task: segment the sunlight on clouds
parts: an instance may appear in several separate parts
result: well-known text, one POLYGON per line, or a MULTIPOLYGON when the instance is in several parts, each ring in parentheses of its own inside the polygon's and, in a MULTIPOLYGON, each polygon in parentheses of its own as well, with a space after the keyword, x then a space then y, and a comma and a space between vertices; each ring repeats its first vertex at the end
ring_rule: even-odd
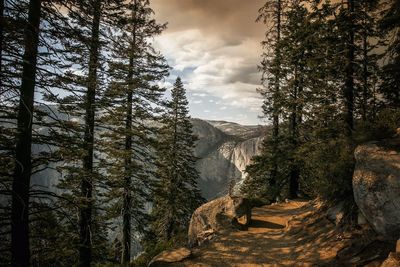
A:
POLYGON ((257 70, 257 62, 260 50, 256 41, 249 39, 235 45, 225 47, 223 41, 213 36, 207 37, 197 30, 188 30, 188 31, 168 33, 161 36, 156 40, 158 46, 164 54, 169 55, 168 60, 174 69, 179 71, 189 90, 193 91, 195 96, 205 97, 207 94, 227 100, 233 100, 223 103, 228 105, 236 100, 240 100, 245 105, 250 105, 249 108, 254 104, 260 105, 261 101, 254 101, 260 97, 256 91, 260 79, 260 75, 257 70), (190 68, 192 71, 184 71, 190 68))
POLYGON ((206 97, 208 95, 204 93, 193 93, 193 96, 204 97, 206 97))
POLYGON ((224 120, 230 120, 246 124, 254 124, 261 123, 258 117, 261 113, 262 98, 256 91, 260 83, 261 75, 257 69, 261 52, 260 42, 262 35, 258 38, 246 35, 238 36, 234 39, 218 32, 211 32, 203 28, 191 25, 186 28, 175 29, 171 31, 166 31, 155 39, 156 47, 165 55, 172 68, 170 80, 163 83, 167 87, 171 87, 176 77, 181 77, 188 92, 191 116, 207 119, 213 118, 224 120))

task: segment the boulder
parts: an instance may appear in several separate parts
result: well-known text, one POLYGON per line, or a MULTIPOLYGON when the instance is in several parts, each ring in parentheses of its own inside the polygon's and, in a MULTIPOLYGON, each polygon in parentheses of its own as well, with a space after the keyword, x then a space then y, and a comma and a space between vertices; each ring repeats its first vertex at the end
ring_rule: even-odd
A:
POLYGON ((381 267, 382 261, 378 260, 375 260, 371 262, 363 266, 366 267, 381 267))
POLYGON ((386 260, 382 263, 381 267, 396 267, 400 266, 400 238, 396 243, 396 247, 395 252, 390 252, 386 260))
POLYGON ((339 225, 343 219, 345 214, 344 207, 344 202, 342 201, 337 204, 331 207, 327 210, 326 215, 329 221, 330 221, 336 225, 339 225))
POLYGON ((391 252, 386 260, 382 263, 381 267, 399 267, 400 265, 400 254, 395 252, 391 252))
POLYGON ((367 225, 368 224, 367 220, 361 212, 358 212, 357 217, 357 224, 361 226, 363 225, 367 225))
POLYGON ((391 239, 396 239, 400 237, 400 139, 394 139, 377 142, 373 142, 357 147, 355 153, 356 164, 353 179, 354 198, 362 214, 377 233, 391 239))
POLYGON ((400 253, 400 239, 398 239, 396 243, 396 252, 399 253, 400 253))
POLYGON ((187 258, 189 258, 192 254, 191 250, 187 248, 180 248, 172 250, 167 250, 162 252, 153 258, 148 265, 148 267, 166 266, 167 265, 173 263, 180 262, 187 258))
POLYGON ((201 244, 205 241, 210 239, 221 231, 229 229, 242 229, 248 225, 251 219, 251 205, 249 200, 239 197, 224 196, 209 202, 199 207, 192 215, 190 222, 188 234, 188 241, 190 248, 201 244))

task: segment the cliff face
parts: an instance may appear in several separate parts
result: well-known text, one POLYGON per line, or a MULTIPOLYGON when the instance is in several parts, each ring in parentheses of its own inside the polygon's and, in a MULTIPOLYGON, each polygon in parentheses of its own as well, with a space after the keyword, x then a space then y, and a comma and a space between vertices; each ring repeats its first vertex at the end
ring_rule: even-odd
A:
MULTIPOLYGON (((205 198, 210 199, 218 197, 227 193, 230 185, 233 181, 237 190, 245 177, 244 168, 251 162, 251 158, 260 152, 262 129, 257 126, 243 126, 235 123, 216 121, 206 121, 198 119, 192 119, 194 134, 198 136, 198 140, 195 150, 195 156, 199 158, 197 162, 197 168, 200 173, 201 178, 198 182, 200 188, 205 198)), ((61 190, 56 187, 61 174, 55 170, 56 164, 52 163, 51 167, 33 175, 31 183, 34 188, 39 188, 53 192, 61 193, 61 190)), ((35 155, 48 148, 36 144, 32 150, 35 155)), ((6 200, 0 199, 1 204, 6 200)))
POLYGON ((197 168, 200 173, 201 180, 198 183, 205 198, 210 199, 226 194, 228 192, 230 184, 235 183, 235 191, 238 190, 246 175, 244 171, 247 165, 251 163, 252 157, 260 153, 260 148, 262 140, 262 128, 255 126, 243 126, 235 123, 216 121, 204 121, 197 119, 193 119, 194 132, 199 138, 195 151, 195 154, 199 159, 197 163, 197 168))

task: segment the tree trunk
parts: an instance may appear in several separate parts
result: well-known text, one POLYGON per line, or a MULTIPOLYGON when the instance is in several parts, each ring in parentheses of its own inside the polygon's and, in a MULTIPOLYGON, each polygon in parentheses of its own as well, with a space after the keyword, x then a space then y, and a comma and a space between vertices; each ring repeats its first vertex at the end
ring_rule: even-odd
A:
POLYGON ((372 109, 371 112, 371 117, 372 121, 375 121, 377 112, 377 95, 376 84, 373 84, 372 87, 372 93, 371 91, 372 95, 371 105, 372 109))
POLYGON ((368 65, 367 52, 367 36, 364 36, 363 45, 363 54, 364 59, 363 64, 363 92, 362 111, 362 118, 364 122, 367 120, 367 116, 368 94, 368 70, 367 63, 368 65))
MULTIPOLYGON (((127 133, 125 139, 125 144, 126 156, 124 164, 125 164, 125 169, 124 188, 123 211, 123 233, 122 256, 122 266, 128 266, 130 261, 131 241, 131 206, 132 202, 131 195, 131 180, 130 171, 132 160, 131 156, 132 150, 132 137, 130 133, 132 126, 132 99, 133 95, 132 90, 130 87, 127 97, 127 106, 126 129, 127 133)), ((129 73, 130 77, 130 84, 132 81, 133 71, 131 72, 132 67, 133 69, 133 60, 129 60, 131 61, 129 73)))
POLYGON ((271 178, 268 186, 274 186, 276 185, 278 170, 278 165, 276 157, 278 152, 279 123, 279 108, 277 102, 278 97, 279 99, 280 83, 280 51, 279 46, 281 31, 281 12, 282 14, 281 0, 277 0, 277 11, 276 9, 277 22, 276 26, 277 36, 276 42, 277 46, 275 50, 276 63, 276 67, 275 86, 273 98, 274 103, 273 104, 273 127, 272 131, 273 147, 273 164, 271 172, 271 178))
POLYGON ((133 109, 132 105, 133 103, 133 97, 134 83, 133 79, 134 65, 134 58, 136 46, 136 29, 137 29, 135 20, 137 15, 137 1, 135 0, 134 3, 134 8, 132 11, 132 20, 134 24, 132 35, 131 51, 130 52, 129 65, 127 81, 128 81, 128 87, 126 117, 126 127, 125 146, 126 156, 124 164, 125 168, 124 192, 123 207, 123 238, 121 264, 124 266, 128 266, 130 262, 131 254, 131 207, 132 203, 131 190, 131 172, 130 170, 132 162, 132 138, 131 129, 132 131, 133 109))
POLYGON ((18 114, 18 128, 15 158, 15 167, 12 188, 11 241, 12 266, 29 266, 30 259, 29 240, 29 192, 32 163, 31 149, 32 141, 33 108, 34 100, 35 80, 36 76, 39 38, 39 33, 41 10, 41 0, 31 0, 29 4, 29 13, 24 35, 23 75, 22 76, 18 114))
POLYGON ((354 0, 348 0, 348 13, 349 11, 348 19, 348 23, 349 27, 348 32, 348 39, 346 43, 346 59, 345 78, 344 93, 343 91, 345 106, 345 132, 348 137, 351 137, 354 127, 353 115, 354 109, 354 59, 355 55, 354 40, 354 0))
MULTIPOLYGON (((293 95, 292 113, 290 119, 290 127, 289 129, 291 137, 292 149, 292 153, 294 153, 297 148, 298 144, 298 132, 299 106, 297 102, 298 100, 298 95, 300 86, 299 77, 299 73, 296 66, 295 73, 294 77, 295 79, 293 95)), ((291 160, 290 172, 289 189, 289 198, 293 199, 297 198, 297 194, 299 189, 299 180, 300 172, 293 154, 291 160)))
MULTIPOLYGON (((368 94, 368 39, 368 35, 366 27, 366 25, 364 25, 365 28, 363 34, 363 84, 363 88, 362 109, 362 119, 365 123, 367 119, 368 94)), ((365 13, 368 10, 364 10, 365 13)), ((366 20, 365 18, 365 22, 366 24, 366 20)))
POLYGON ((3 40, 4 32, 3 34, 5 24, 4 17, 4 0, 0 0, 0 88, 2 85, 2 68, 1 70, 2 64, 2 58, 3 52, 2 54, 3 48, 3 40))
POLYGON ((79 266, 91 266, 92 258, 91 238, 92 214, 92 208, 93 202, 92 198, 93 182, 93 162, 94 140, 95 108, 95 98, 97 86, 97 74, 99 54, 99 35, 101 12, 101 0, 95 0, 93 3, 93 16, 91 34, 89 63, 88 84, 85 105, 86 114, 85 119, 85 128, 84 141, 85 155, 83 159, 83 166, 85 173, 81 183, 81 196, 84 201, 83 205, 80 208, 80 219, 79 217, 80 233, 79 262, 79 266))
POLYGON ((289 191, 289 198, 291 199, 295 199, 298 197, 299 183, 299 178, 300 174, 298 166, 295 164, 293 164, 291 168, 290 174, 289 191))

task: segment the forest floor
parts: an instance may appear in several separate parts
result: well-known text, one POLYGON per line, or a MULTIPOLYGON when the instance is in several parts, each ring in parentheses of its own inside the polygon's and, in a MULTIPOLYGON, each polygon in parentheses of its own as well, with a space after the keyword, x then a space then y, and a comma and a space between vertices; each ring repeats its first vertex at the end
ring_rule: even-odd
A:
POLYGON ((318 206, 315 202, 299 201, 291 201, 286 203, 271 205, 253 209, 252 222, 247 231, 227 231, 205 244, 193 250, 191 258, 172 266, 286 266, 378 266, 393 248, 393 244, 380 241, 370 234, 365 234, 365 231, 348 233, 338 230, 335 224, 322 215, 318 206))

